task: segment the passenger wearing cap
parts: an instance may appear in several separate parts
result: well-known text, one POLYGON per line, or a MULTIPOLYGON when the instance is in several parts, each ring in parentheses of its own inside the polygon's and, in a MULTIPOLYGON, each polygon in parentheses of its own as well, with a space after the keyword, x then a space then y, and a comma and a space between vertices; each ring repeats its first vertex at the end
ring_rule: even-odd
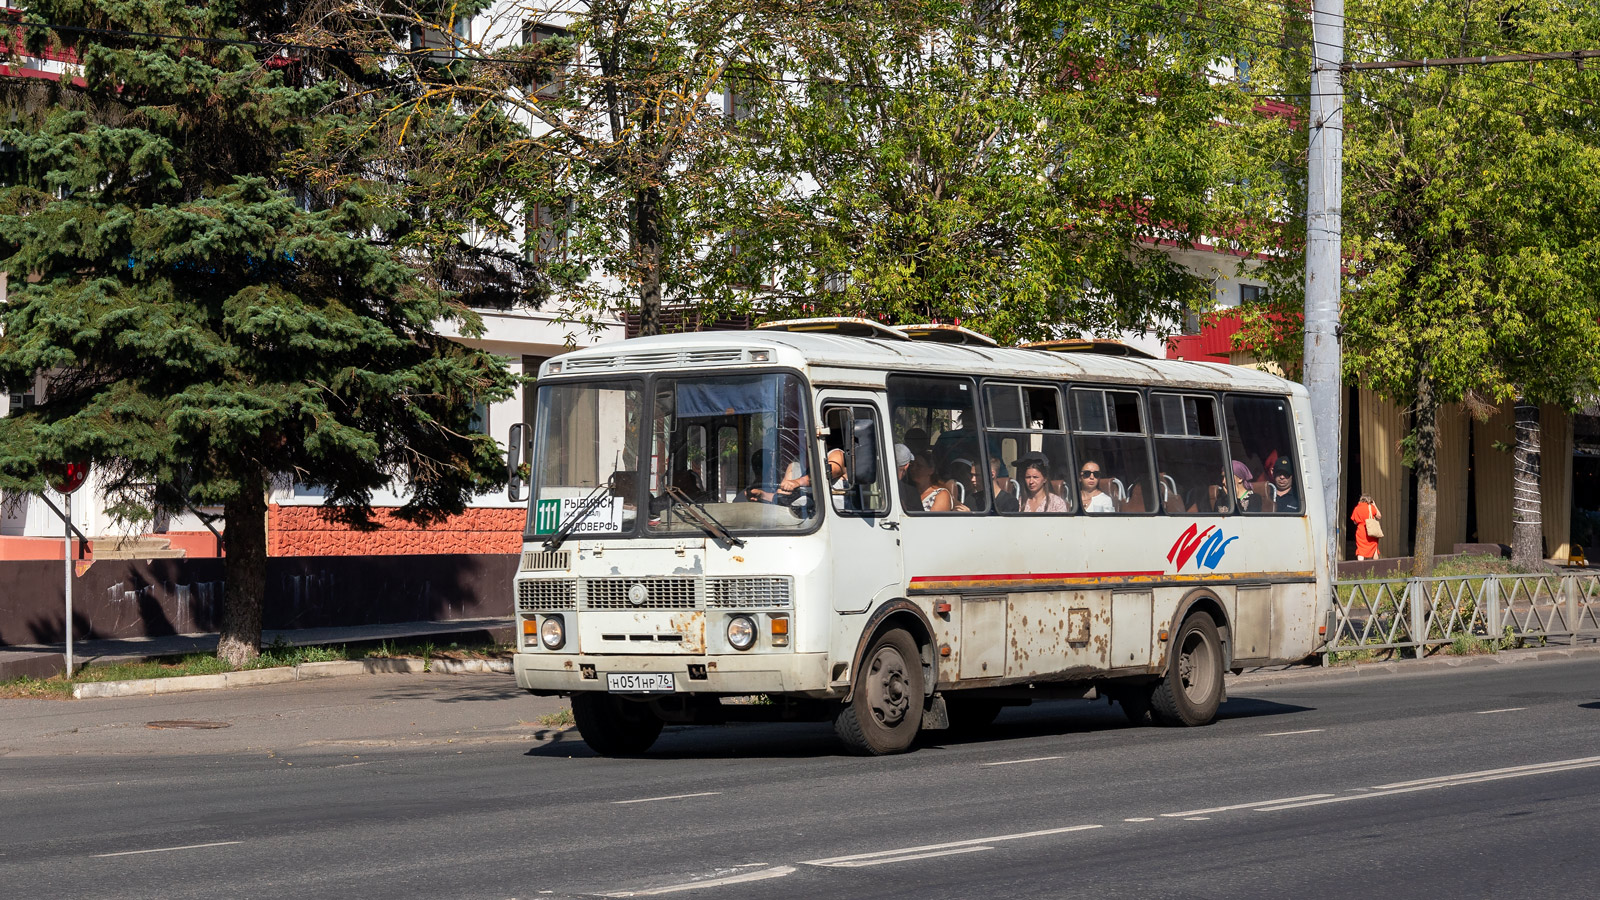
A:
POLYGON ((897 470, 897 482, 899 486, 903 505, 907 509, 914 508, 914 505, 921 505, 918 493, 907 480, 908 470, 914 458, 914 452, 904 443, 895 443, 894 448, 894 453, 897 470))
POLYGON ((1275 508, 1277 512, 1298 513, 1303 512, 1300 494, 1294 480, 1294 466, 1286 455, 1280 455, 1272 467, 1272 480, 1270 490, 1275 499, 1275 508))

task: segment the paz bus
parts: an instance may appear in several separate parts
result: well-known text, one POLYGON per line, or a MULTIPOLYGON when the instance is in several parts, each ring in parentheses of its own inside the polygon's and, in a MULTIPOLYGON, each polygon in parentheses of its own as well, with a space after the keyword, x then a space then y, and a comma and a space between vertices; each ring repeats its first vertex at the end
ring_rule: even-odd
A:
POLYGON ((783 321, 757 330, 645 337, 575 351, 545 362, 538 375, 536 423, 512 427, 511 496, 529 503, 516 589, 516 684, 532 693, 570 695, 576 726, 592 750, 613 756, 643 753, 667 723, 719 722, 754 715, 831 721, 849 750, 865 754, 905 752, 922 730, 984 727, 1002 708, 1042 698, 1107 698, 1136 722, 1195 727, 1212 722, 1224 697, 1225 671, 1305 659, 1318 647, 1328 594, 1321 497, 1306 391, 1301 385, 1249 368, 1115 355, 1092 343, 1007 348, 953 325, 886 327, 857 318, 783 321))

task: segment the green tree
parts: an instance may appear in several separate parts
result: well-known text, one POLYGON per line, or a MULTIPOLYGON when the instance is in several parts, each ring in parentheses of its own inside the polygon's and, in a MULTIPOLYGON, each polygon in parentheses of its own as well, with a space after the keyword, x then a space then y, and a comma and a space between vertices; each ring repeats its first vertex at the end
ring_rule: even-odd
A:
MULTIPOLYGON (((1563 61, 1529 66, 1454 67, 1352 72, 1346 85, 1343 220, 1347 272, 1343 294, 1345 375, 1406 407, 1412 417, 1405 453, 1418 479, 1417 525, 1413 543, 1418 575, 1431 571, 1437 516, 1438 406, 1459 401, 1481 416, 1507 400, 1517 402, 1514 553, 1521 563, 1541 560, 1537 443, 1539 403, 1574 407, 1593 395, 1600 376, 1600 136, 1593 126, 1600 76, 1563 61)), ((1347 43, 1357 58, 1433 58, 1594 47, 1600 42, 1600 21, 1553 0, 1496 6, 1458 0, 1421 4, 1382 0, 1349 0, 1346 5, 1347 43)), ((1255 314, 1240 335, 1258 355, 1296 365, 1300 354, 1292 253, 1279 268, 1283 305, 1255 314)), ((1291 88, 1304 55, 1277 57, 1276 82, 1291 88)))
POLYGON ((50 389, 38 406, 0 421, 0 484, 12 490, 38 490, 52 466, 71 460, 96 462, 117 515, 139 521, 159 507, 222 505, 227 519, 226 582, 218 656, 238 664, 258 653, 265 582, 267 490, 276 478, 325 487, 328 516, 370 528, 372 491, 399 482, 409 491, 400 516, 423 523, 461 510, 470 493, 492 485, 502 473, 498 446, 469 426, 475 405, 509 396, 512 380, 501 360, 439 335, 441 327, 477 334, 479 320, 453 296, 421 283, 393 245, 409 229, 404 205, 381 185, 324 166, 321 180, 305 180, 305 149, 319 142, 315 129, 360 129, 360 123, 332 111, 353 84, 335 73, 245 42, 270 41, 294 27, 298 4, 226 2, 205 4, 36 1, 24 16, 64 28, 26 28, 29 50, 64 49, 77 55, 75 79, 0 79, 0 266, 10 277, 9 301, 0 312, 0 382, 14 384, 46 372, 50 389), (148 34, 193 35, 182 41, 148 34))
POLYGON ((713 262, 754 267, 773 288, 764 299, 774 313, 860 315, 888 321, 961 321, 1008 341, 1152 328, 1210 304, 1208 277, 1183 268, 1168 251, 1210 241, 1249 247, 1260 241, 1283 193, 1280 171, 1257 148, 1290 131, 1286 120, 1261 113, 1240 79, 1217 74, 1247 55, 1248 23, 1220 9, 1196 16, 1161 4, 1112 5, 1065 0, 873 2, 786 37, 774 67, 795 77, 771 81, 754 101, 745 143, 731 145, 756 169, 786 176, 781 188, 729 205, 739 239, 713 250, 713 262))

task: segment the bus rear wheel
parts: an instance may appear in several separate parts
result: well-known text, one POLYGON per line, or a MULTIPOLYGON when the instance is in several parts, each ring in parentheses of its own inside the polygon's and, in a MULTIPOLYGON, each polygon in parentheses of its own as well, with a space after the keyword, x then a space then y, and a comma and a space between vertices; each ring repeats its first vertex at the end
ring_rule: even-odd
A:
POLYGON ((1223 664, 1220 636, 1211 615, 1196 612, 1185 619, 1172 644, 1166 675, 1151 694, 1151 713, 1159 724, 1174 726, 1198 726, 1208 724, 1215 718, 1223 692, 1223 664))
POLYGON ((586 692, 571 695, 574 722, 585 743, 595 752, 604 756, 630 756, 644 753, 654 744, 663 727, 663 722, 647 704, 625 700, 603 693, 586 692))
POLYGON ((882 634, 872 643, 864 657, 851 701, 842 708, 835 718, 835 730, 849 749, 858 755, 882 755, 903 752, 911 746, 920 728, 924 704, 924 689, 921 659, 916 643, 905 630, 893 629, 882 634))

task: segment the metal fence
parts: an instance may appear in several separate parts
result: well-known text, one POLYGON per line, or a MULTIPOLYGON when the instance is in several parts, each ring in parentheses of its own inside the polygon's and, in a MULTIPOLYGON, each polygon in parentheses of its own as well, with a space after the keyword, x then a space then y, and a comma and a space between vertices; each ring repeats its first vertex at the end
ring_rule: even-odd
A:
POLYGON ((1419 655, 1462 639, 1513 645, 1532 643, 1568 643, 1600 639, 1600 574, 1552 574, 1494 575, 1365 580, 1335 583, 1326 645, 1319 651, 1326 655, 1354 651, 1414 651, 1419 655))

